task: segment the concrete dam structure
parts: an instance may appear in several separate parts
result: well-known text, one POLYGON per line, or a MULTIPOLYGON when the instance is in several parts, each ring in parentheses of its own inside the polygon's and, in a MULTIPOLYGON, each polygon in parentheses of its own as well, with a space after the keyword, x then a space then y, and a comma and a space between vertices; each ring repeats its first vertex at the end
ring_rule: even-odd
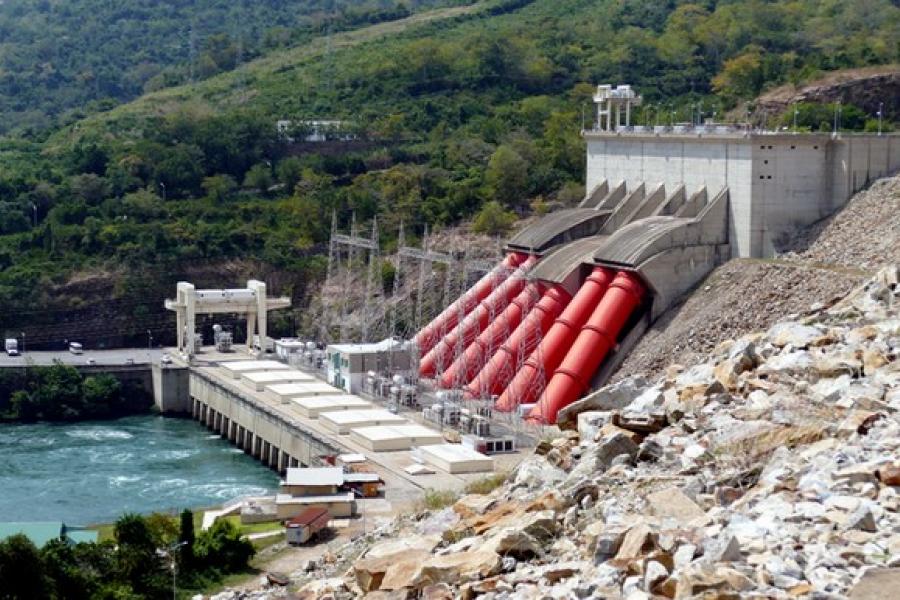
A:
POLYGON ((578 207, 550 213, 507 240, 505 259, 415 335, 420 354, 419 375, 440 388, 461 392, 466 398, 485 400, 497 411, 518 411, 531 422, 554 423, 559 410, 604 383, 653 321, 702 280, 713 268, 732 257, 769 257, 775 255, 780 240, 840 209, 856 191, 900 168, 900 135, 822 134, 757 131, 730 125, 678 125, 667 127, 631 127, 631 108, 641 102, 630 86, 598 86, 596 128, 583 133, 587 143, 587 195, 578 207))

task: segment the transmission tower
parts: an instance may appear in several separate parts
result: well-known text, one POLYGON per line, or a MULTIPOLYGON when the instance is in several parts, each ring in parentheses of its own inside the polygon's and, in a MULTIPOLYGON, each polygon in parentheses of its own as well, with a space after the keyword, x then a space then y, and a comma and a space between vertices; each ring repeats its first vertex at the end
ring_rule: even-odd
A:
POLYGON ((333 323, 334 312, 330 306, 332 297, 337 293, 340 307, 339 341, 347 341, 351 338, 350 321, 350 296, 354 286, 354 275, 357 250, 361 250, 368 263, 366 270, 364 294, 359 311, 361 336, 364 342, 372 328, 375 300, 377 294, 376 276, 380 258, 377 219, 373 219, 371 237, 364 237, 357 235, 355 213, 351 217, 350 235, 338 233, 336 213, 333 213, 325 284, 322 290, 322 321, 319 326, 323 343, 330 341, 330 329, 333 323))

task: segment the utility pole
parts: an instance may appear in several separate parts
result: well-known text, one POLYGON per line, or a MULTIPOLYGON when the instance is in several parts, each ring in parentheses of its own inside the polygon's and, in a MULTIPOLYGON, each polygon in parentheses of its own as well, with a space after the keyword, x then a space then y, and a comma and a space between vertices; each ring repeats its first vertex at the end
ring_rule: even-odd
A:
POLYGON ((798 117, 799 111, 795 105, 793 113, 793 130, 796 134, 797 129, 798 117))
POLYGON ((838 134, 840 128, 841 106, 841 100, 838 100, 835 105, 834 116, 833 134, 836 135, 838 134))
POLYGON ((878 135, 880 136, 882 135, 883 115, 883 102, 879 102, 879 108, 877 113, 878 121, 878 135))

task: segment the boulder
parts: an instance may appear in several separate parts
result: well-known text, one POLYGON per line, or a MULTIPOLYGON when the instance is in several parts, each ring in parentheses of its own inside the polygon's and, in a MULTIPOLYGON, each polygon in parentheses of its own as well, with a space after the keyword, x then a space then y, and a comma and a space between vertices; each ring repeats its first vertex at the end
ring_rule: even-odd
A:
POLYGON ((736 593, 753 588, 753 581, 738 571, 726 567, 716 566, 690 565, 679 573, 675 597, 678 600, 703 596, 710 594, 712 598, 736 597, 736 593))
POLYGON ((408 581, 418 568, 430 555, 430 551, 426 552, 419 549, 412 549, 393 554, 362 559, 355 562, 352 569, 358 586, 364 593, 381 589, 392 590, 407 586, 397 584, 398 581, 408 581), (391 581, 390 585, 385 585, 385 580, 391 581))
POLYGON ((738 561, 742 558, 741 547, 736 537, 726 535, 710 539, 704 544, 703 553, 703 561, 707 563, 734 562, 738 561))
POLYGON ((490 496, 479 494, 469 494, 459 499, 452 507, 454 512, 464 519, 485 513, 497 502, 496 498, 490 496))
POLYGON ((900 486, 900 464, 894 463, 896 464, 890 464, 879 468, 877 475, 882 484, 889 486, 900 486))
POLYGON ((630 561, 638 558, 646 554, 654 548, 653 533, 649 526, 644 523, 639 523, 629 529, 623 538, 615 557, 615 561, 630 561))
POLYGON ((577 422, 577 415, 586 411, 608 411, 626 407, 648 387, 647 381, 641 377, 630 377, 614 384, 608 385, 560 410, 557 416, 557 425, 562 429, 575 429, 577 422))
POLYGON ((691 521, 705 517, 705 511, 683 492, 679 488, 671 487, 647 495, 646 500, 651 514, 658 517, 677 520, 681 524, 685 524, 691 521))
POLYGON ((766 338, 774 345, 779 347, 790 346, 794 348, 805 348, 822 344, 825 337, 824 332, 816 327, 805 325, 794 322, 782 322, 771 327, 766 333, 766 338))
POLYGON ((540 543, 531 535, 515 527, 507 527, 495 531, 487 538, 481 540, 477 547, 481 549, 489 550, 501 556, 511 556, 518 559, 525 559, 540 555, 543 551, 540 543))
POLYGON ((632 440, 630 436, 623 433, 616 432, 601 439, 596 446, 595 455, 597 462, 598 470, 604 471, 611 465, 614 458, 620 455, 626 454, 634 459, 640 447, 632 440))
POLYGON ((385 588, 389 585, 419 589, 426 586, 440 583, 459 584, 490 577, 500 572, 502 565, 502 559, 498 554, 487 548, 480 548, 475 550, 451 554, 433 556, 421 563, 417 571, 404 584, 403 580, 389 580, 386 575, 384 582, 385 588))
POLYGON ((552 485, 562 481, 566 478, 566 472, 550 464, 543 458, 539 456, 532 456, 525 459, 519 466, 516 471, 514 482, 514 486, 524 487, 528 489, 536 489, 552 485))
POLYGON ((900 590, 900 568, 875 568, 866 571, 849 592, 849 600, 893 600, 897 598, 898 590, 900 590))

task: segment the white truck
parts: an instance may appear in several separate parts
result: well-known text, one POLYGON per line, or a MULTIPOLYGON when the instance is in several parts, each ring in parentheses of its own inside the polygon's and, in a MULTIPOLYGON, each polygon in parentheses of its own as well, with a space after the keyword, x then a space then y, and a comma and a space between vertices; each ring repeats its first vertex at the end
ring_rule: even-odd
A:
POLYGON ((17 340, 16 338, 5 338, 5 350, 8 356, 18 356, 19 352, 17 340))

